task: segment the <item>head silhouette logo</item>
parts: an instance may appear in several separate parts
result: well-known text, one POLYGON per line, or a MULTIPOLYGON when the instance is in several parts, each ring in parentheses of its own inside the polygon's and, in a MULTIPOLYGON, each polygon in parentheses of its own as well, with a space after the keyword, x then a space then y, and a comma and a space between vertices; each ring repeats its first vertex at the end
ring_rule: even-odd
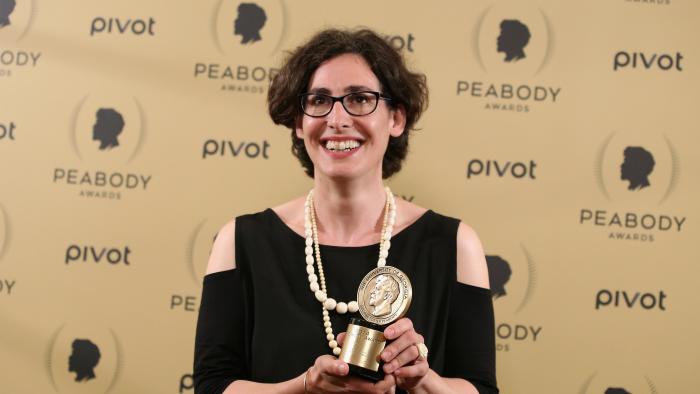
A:
POLYGON ((84 97, 77 105, 72 115, 71 124, 72 133, 70 142, 76 154, 82 160, 97 165, 126 164, 139 154, 145 135, 146 118, 145 112, 136 98, 128 95, 116 94, 109 92, 97 92, 84 97))
POLYGON ((620 367, 621 360, 614 360, 614 367, 610 360, 601 360, 601 364, 608 364, 609 369, 602 370, 591 374, 583 383, 578 391, 578 394, 660 394, 659 389, 648 375, 639 374, 635 366, 631 365, 626 365, 624 369, 620 367))
POLYGON ((16 4, 15 0, 0 0, 0 29, 11 24, 10 16, 13 12, 15 8, 16 4))
POLYGON ((100 359, 100 351, 97 345, 88 339, 75 339, 72 344, 72 351, 68 361, 69 366, 68 371, 76 373, 75 381, 87 381, 95 378, 94 368, 96 367, 100 359))
POLYGON ((118 112, 111 108, 101 108, 97 111, 95 123, 93 126, 93 139, 100 142, 99 149, 101 150, 110 149, 119 146, 118 137, 122 132, 125 124, 123 116, 118 112))
POLYGON ((652 154, 647 150, 642 147, 634 147, 630 146, 624 149, 624 160, 621 166, 621 179, 629 182, 628 190, 638 190, 650 186, 648 178, 654 169, 655 161, 652 154))
POLYGON ((529 43, 531 35, 530 31, 526 25, 517 20, 503 20, 500 24, 500 34, 497 40, 497 51, 505 53, 505 62, 517 61, 526 57, 524 50, 525 46, 529 43))
POLYGON ((646 205, 662 203, 671 196, 679 180, 679 158, 670 139, 663 134, 636 128, 635 130, 613 132, 603 141, 598 149, 594 164, 594 174, 600 190, 609 201, 625 201, 631 203, 638 203, 646 205))
POLYGON ((109 328, 96 324, 85 316, 80 316, 77 320, 63 325, 55 331, 49 340, 47 352, 47 373, 55 392, 77 394, 96 394, 109 392, 117 382, 120 374, 121 364, 120 356, 121 352, 121 347, 115 332, 109 328))
POLYGON ((248 67, 252 64, 263 64, 269 61, 269 57, 280 49, 286 24, 284 0, 268 0, 240 1, 220 0, 214 9, 213 22, 210 26, 215 45, 222 55, 245 55, 248 67))
POLYGON ((611 387, 606 389, 604 394, 631 394, 630 392, 623 388, 615 387, 611 387))
POLYGON ((254 3, 241 3, 238 8, 238 15, 234 22, 234 35, 241 35, 242 37, 241 44, 250 44, 261 40, 261 36, 260 32, 267 20, 267 16, 264 9, 254 3))
POLYGON ((505 285, 510 279, 512 272, 510 265, 508 262, 499 256, 495 255, 486 255, 489 277, 489 281, 493 298, 495 299, 507 295, 505 285))

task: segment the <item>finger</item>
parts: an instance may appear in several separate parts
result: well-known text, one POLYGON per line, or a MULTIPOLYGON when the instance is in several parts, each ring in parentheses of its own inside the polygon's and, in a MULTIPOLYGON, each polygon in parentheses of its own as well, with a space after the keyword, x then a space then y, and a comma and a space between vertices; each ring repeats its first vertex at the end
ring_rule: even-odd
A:
POLYGON ((403 318, 387 327, 384 331, 384 335, 387 340, 392 340, 399 337, 405 332, 409 330, 413 329, 413 325, 412 321, 408 318, 403 318))
POLYGON ((425 376, 428 372, 429 368, 428 363, 424 361, 420 361, 415 364, 402 367, 392 373, 398 378, 419 378, 425 376))
POLYGON ((382 352, 381 357, 383 361, 388 362, 392 361, 396 356, 410 347, 416 347, 412 345, 415 345, 417 343, 424 343, 424 337, 412 330, 405 333, 401 336, 385 347, 385 348, 382 352))
POLYGON ((411 345, 405 349, 394 358, 391 362, 384 364, 384 369, 385 373, 391 373, 400 368, 413 362, 417 360, 419 356, 419 353, 417 347, 411 345))
POLYGON ((342 333, 339 333, 336 339, 339 345, 340 346, 342 347, 346 333, 344 332, 340 332, 342 333))
POLYGON ((318 373, 325 375, 336 376, 344 376, 348 374, 349 370, 348 365, 344 362, 332 356, 328 355, 324 355, 317 358, 314 366, 318 373))
POLYGON ((375 384, 375 389, 376 389, 380 392, 384 393, 391 390, 396 384, 396 379, 394 375, 390 374, 385 374, 384 378, 380 381, 375 384))

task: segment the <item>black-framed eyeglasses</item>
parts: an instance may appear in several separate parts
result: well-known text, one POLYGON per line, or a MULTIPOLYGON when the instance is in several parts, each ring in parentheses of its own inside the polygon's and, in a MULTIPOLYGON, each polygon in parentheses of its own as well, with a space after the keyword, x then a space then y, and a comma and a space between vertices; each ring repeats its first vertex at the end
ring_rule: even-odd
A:
POLYGON ((340 101, 347 113, 354 116, 363 116, 371 114, 376 110, 379 100, 391 100, 390 98, 383 95, 379 92, 373 91, 359 91, 349 93, 345 95, 337 97, 320 93, 305 93, 299 95, 300 99, 301 108, 304 114, 313 117, 324 117, 330 113, 336 101, 340 101))

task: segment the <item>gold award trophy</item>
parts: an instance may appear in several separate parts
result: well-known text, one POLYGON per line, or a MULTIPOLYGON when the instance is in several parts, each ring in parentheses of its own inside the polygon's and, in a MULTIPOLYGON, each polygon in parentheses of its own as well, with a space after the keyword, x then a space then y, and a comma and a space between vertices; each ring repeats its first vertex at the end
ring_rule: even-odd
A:
POLYGON ((376 381, 382 380, 384 376, 380 355, 387 343, 383 333, 384 328, 405 315, 410 305, 412 298, 412 288, 408 277, 400 270, 390 265, 373 269, 363 279, 358 289, 357 298, 359 305, 359 311, 364 319, 353 318, 349 322, 341 352, 339 358, 348 364, 350 372, 356 375, 376 381))

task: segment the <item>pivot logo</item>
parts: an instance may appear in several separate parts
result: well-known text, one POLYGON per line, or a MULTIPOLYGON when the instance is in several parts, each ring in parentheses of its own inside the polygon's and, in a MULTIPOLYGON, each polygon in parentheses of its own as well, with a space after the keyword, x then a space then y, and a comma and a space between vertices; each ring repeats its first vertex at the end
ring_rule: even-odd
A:
MULTIPOLYGON (((480 80, 474 77, 462 78, 456 81, 456 95, 479 105, 488 110, 525 113, 529 112, 539 105, 556 103, 562 91, 561 87, 546 85, 533 80, 545 67, 551 55, 550 44, 553 40, 553 32, 546 14, 540 10, 513 0, 489 7, 480 17, 475 28, 476 34, 472 43, 472 56, 465 57, 465 61, 476 61, 489 80, 480 80)), ((465 68, 474 68, 472 64, 464 63, 465 68)))
POLYGON ((610 364, 609 370, 596 372, 591 375, 582 385, 578 394, 659 394, 660 392, 649 376, 645 375, 640 376, 633 370, 637 369, 633 366, 620 367, 620 360, 612 360, 618 363, 613 364, 612 361, 598 363, 601 364, 610 364))
POLYGON ((518 179, 536 179, 534 170, 537 165, 533 160, 528 161, 530 163, 492 160, 487 160, 483 161, 478 159, 471 159, 467 166, 467 179, 474 177, 483 175, 489 177, 493 175, 501 178, 506 177, 510 177, 518 179))
POLYGON ((595 160, 594 172, 598 187, 604 197, 611 202, 624 202, 632 209, 623 211, 612 210, 605 207, 594 208, 586 207, 579 210, 578 219, 579 225, 599 227, 606 230, 608 239, 644 242, 654 242, 660 234, 678 233, 684 230, 688 220, 683 214, 663 212, 658 212, 655 207, 664 203, 673 193, 678 181, 679 167, 679 159, 671 140, 665 136, 637 130, 633 132, 613 132, 602 142, 595 160))
POLYGON ((663 311, 667 310, 664 304, 666 293, 662 290, 657 293, 652 293, 648 292, 644 293, 637 292, 628 292, 624 290, 610 290, 604 289, 599 291, 596 296, 595 309, 597 310, 608 307, 633 309, 633 308, 649 310, 657 309, 663 311))
POLYGON ((7 123, 0 123, 0 141, 5 140, 14 140, 15 138, 15 134, 16 126, 14 122, 9 122, 7 123))
POLYGON ((132 250, 127 246, 115 248, 105 247, 70 245, 67 249, 65 255, 65 264, 78 261, 86 262, 99 263, 104 262, 110 265, 118 265, 122 264, 126 265, 130 265, 129 256, 132 250))
POLYGON ((234 35, 239 35, 242 37, 241 44, 250 44, 261 40, 261 36, 260 32, 267 20, 267 16, 264 9, 254 3, 242 3, 238 5, 237 13, 237 17, 234 22, 234 35))
POLYGON ((31 69, 36 67, 42 55, 41 52, 31 50, 22 47, 19 43, 28 33, 33 22, 36 11, 34 5, 35 1, 29 0, 16 1, 14 0, 0 0, 0 41, 5 45, 15 43, 19 47, 14 49, 4 49, 0 48, 0 78, 5 77, 11 77, 21 70, 31 69))
POLYGON ((92 20, 90 31, 90 36, 94 36, 97 34, 131 34, 139 36, 144 35, 154 36, 155 34, 154 30, 155 20, 152 16, 146 20, 140 19, 133 19, 129 18, 125 19, 114 17, 105 18, 103 17, 97 17, 92 20))
POLYGON ((205 159, 210 156, 217 156, 222 157, 226 156, 235 158, 238 157, 246 157, 251 159, 262 158, 266 160, 269 158, 268 151, 270 144, 267 140, 263 140, 261 143, 255 142, 248 142, 242 141, 236 142, 228 140, 224 140, 218 141, 213 139, 209 139, 203 144, 202 159, 205 159))
POLYGON ((185 374, 180 378, 179 387, 179 393, 181 394, 185 392, 185 391, 189 391, 194 389, 194 384, 193 375, 191 374, 185 374))
POLYGON ((261 94, 265 93, 268 85, 279 70, 270 65, 270 57, 279 51, 286 27, 286 19, 285 8, 282 0, 261 0, 253 2, 239 2, 219 0, 213 11, 212 40, 220 55, 236 59, 246 59, 247 64, 230 64, 208 61, 195 62, 193 77, 197 79, 209 81, 217 90, 231 92, 261 94))
POLYGON ((519 248, 502 248, 503 253, 496 255, 486 255, 491 293, 494 300, 494 307, 499 318, 496 322, 496 350, 504 352, 515 350, 516 346, 531 345, 536 343, 540 338, 543 329, 542 325, 530 323, 520 315, 532 298, 535 291, 537 274, 534 262, 524 245, 519 248))
POLYGON ((72 166, 60 166, 53 169, 53 183, 77 189, 77 194, 82 197, 118 200, 126 193, 138 190, 146 192, 152 179, 151 175, 123 170, 129 162, 137 156, 140 150, 145 132, 145 116, 140 104, 136 98, 106 94, 94 94, 86 97, 78 104, 71 121, 71 128, 73 132, 69 141, 77 158, 81 159, 87 166, 80 168, 72 166))
POLYGON ((412 33, 408 33, 405 37, 401 35, 396 35, 392 36, 388 35, 383 37, 395 50, 400 51, 406 50, 408 52, 414 52, 413 44, 415 39, 414 35, 412 33))
POLYGON ((503 20, 500 24, 500 33, 497 40, 497 51, 505 53, 505 62, 517 61, 526 57, 524 50, 525 47, 529 42, 531 35, 528 27, 524 24, 517 20, 503 20))
POLYGON ((118 339, 113 331, 86 320, 63 325, 63 326, 56 330, 49 341, 48 358, 47 363, 50 380, 55 391, 62 393, 107 393, 116 382, 118 375, 120 352, 118 339))
POLYGON ((630 67, 631 68, 642 68, 647 70, 652 69, 659 69, 665 71, 683 71, 681 63, 683 57, 681 53, 677 52, 674 54, 659 54, 655 53, 647 54, 643 52, 635 52, 629 53, 625 51, 620 51, 615 54, 613 64, 613 70, 616 71, 619 69, 630 67))

